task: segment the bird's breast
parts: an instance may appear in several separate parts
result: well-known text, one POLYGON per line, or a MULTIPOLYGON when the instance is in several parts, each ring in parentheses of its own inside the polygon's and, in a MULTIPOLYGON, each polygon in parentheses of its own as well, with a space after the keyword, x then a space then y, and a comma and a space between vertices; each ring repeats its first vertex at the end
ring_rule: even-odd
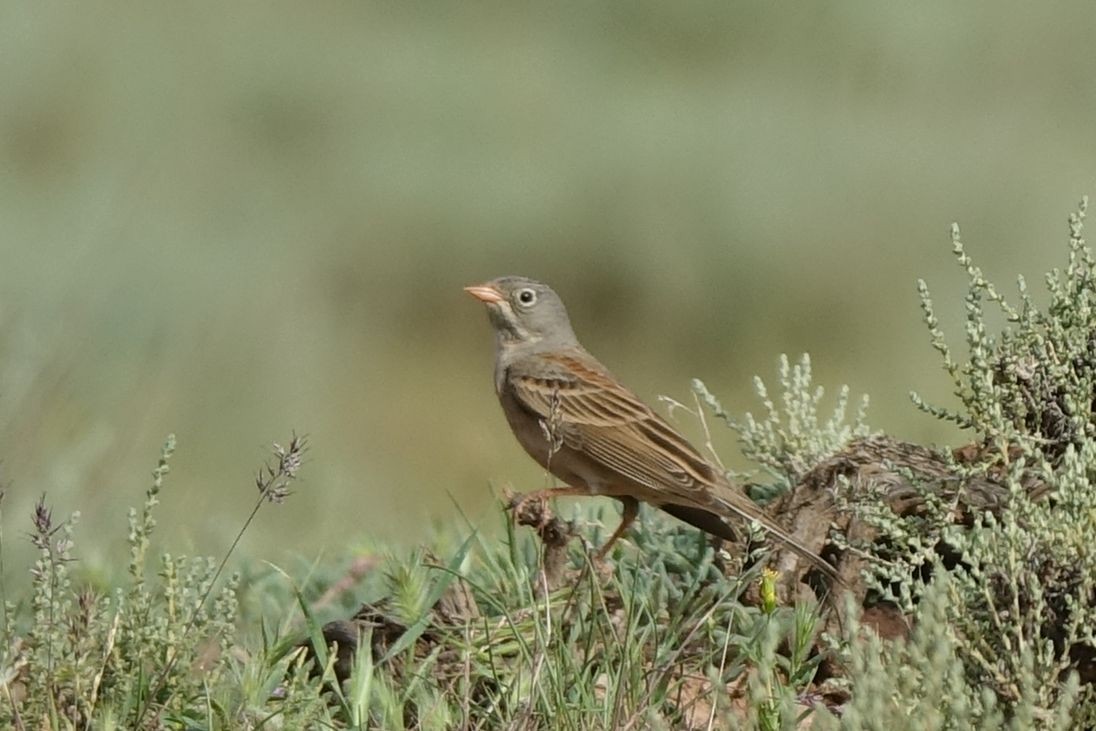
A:
POLYGON ((527 409, 506 387, 499 390, 499 400, 513 434, 524 450, 540 465, 568 485, 586 488, 596 494, 609 494, 606 477, 583 455, 561 441, 551 444, 548 439, 540 417, 527 409))
POLYGON ((548 467, 549 450, 549 444, 539 419, 525 407, 503 383, 498 392, 499 400, 512 432, 525 451, 543 467, 548 467))

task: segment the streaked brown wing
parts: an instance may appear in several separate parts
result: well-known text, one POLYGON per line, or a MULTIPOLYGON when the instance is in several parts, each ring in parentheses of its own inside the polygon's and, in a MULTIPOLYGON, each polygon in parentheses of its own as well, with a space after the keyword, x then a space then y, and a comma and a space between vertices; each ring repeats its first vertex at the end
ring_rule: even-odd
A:
POLYGON ((743 493, 720 477, 715 469, 680 434, 613 378, 600 364, 584 351, 538 355, 525 358, 510 367, 507 376, 516 398, 546 425, 554 424, 563 442, 653 493, 655 505, 666 506, 667 511, 717 536, 728 537, 734 534, 724 519, 729 514, 759 522, 768 533, 840 584, 842 580, 834 567, 775 523, 743 493))
POLYGON ((664 495, 669 503, 676 496, 691 504, 706 504, 705 489, 718 480, 714 468, 672 427, 660 418, 634 394, 622 386, 598 363, 586 353, 551 353, 525 359, 510 369, 509 378, 517 398, 550 428, 554 427, 565 444, 586 454, 625 478, 664 495))

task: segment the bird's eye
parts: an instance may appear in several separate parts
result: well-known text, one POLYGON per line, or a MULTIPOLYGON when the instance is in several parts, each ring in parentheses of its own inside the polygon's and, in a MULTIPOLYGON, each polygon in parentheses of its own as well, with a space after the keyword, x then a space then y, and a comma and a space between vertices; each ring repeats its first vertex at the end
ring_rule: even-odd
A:
POLYGON ((536 293, 534 289, 526 288, 519 291, 517 296, 520 303, 525 306, 531 306, 536 300, 536 293))

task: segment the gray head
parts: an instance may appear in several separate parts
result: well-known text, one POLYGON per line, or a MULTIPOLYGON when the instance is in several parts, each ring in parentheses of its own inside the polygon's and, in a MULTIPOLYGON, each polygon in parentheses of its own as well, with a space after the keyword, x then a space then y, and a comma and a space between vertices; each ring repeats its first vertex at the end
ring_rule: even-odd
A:
POLYGON ((577 346, 578 342, 574 334, 565 308, 560 298, 549 286, 528 278, 516 276, 504 276, 479 285, 466 287, 465 290, 485 304, 500 348, 524 345, 559 347, 577 346))

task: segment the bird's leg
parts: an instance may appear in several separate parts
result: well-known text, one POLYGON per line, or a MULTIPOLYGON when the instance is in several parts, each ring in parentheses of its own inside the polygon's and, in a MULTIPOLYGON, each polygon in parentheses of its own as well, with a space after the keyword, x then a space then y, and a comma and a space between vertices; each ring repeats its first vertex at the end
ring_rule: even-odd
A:
MULTIPOLYGON (((552 498, 567 496, 592 497, 598 494, 585 487, 569 486, 544 489, 516 495, 510 501, 508 508, 517 516, 522 515, 524 505, 532 500, 543 503, 552 498)), ((639 503, 637 499, 626 496, 617 496, 623 507, 621 522, 603 546, 597 552, 595 557, 599 560, 604 559, 615 543, 630 527, 638 517, 639 503)), ((540 519, 540 530, 553 518, 549 512, 541 508, 538 512, 540 519)), ((533 523, 518 519, 526 525, 533 523)))
POLYGON ((628 529, 636 519, 638 515, 639 503, 637 499, 630 497, 618 497, 623 507, 621 522, 605 544, 597 551, 596 558, 602 561, 608 554, 613 545, 628 529))

